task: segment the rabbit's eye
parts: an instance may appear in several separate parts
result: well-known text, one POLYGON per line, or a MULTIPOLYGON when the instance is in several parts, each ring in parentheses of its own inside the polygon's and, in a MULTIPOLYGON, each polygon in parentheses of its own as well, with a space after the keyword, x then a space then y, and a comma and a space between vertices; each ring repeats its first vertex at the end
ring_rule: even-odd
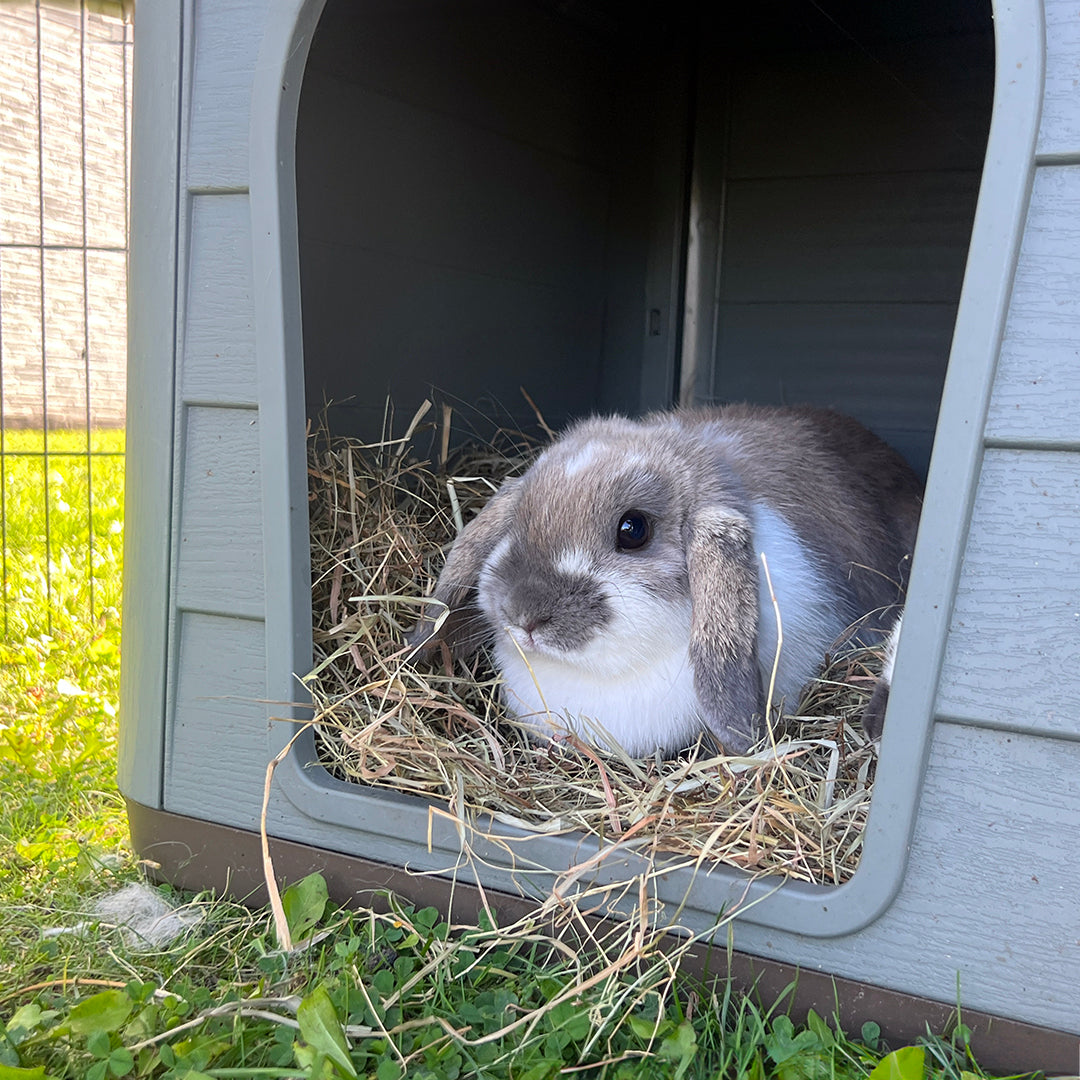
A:
POLYGON ((618 548, 622 550, 635 550, 644 546, 651 537, 652 529, 650 520, 642 511, 630 510, 623 515, 618 523, 616 541, 618 548))

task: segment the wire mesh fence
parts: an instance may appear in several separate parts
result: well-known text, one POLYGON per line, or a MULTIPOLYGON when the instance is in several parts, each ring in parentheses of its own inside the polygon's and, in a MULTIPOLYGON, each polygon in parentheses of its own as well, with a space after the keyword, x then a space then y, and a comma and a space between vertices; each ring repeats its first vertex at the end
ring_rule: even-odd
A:
POLYGON ((0 550, 3 576, 2 619, 5 639, 52 632, 58 620, 95 620, 119 605, 122 511, 126 319, 127 186, 129 162, 132 34, 130 4, 103 0, 0 0, 0 550))

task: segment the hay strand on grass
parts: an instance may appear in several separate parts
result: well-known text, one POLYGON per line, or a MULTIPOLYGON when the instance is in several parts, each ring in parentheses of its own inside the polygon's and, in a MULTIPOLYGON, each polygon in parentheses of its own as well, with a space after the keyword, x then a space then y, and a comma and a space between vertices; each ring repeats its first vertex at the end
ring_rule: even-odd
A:
POLYGON ((795 710, 772 717, 769 746, 749 758, 717 756, 706 741, 675 759, 632 759, 623 753, 590 748, 572 738, 558 744, 531 742, 523 726, 508 718, 499 700, 497 678, 485 654, 454 664, 446 653, 431 669, 409 664, 403 640, 440 568, 446 546, 507 476, 522 473, 537 451, 537 442, 518 432, 501 430, 490 443, 451 451, 450 410, 444 407, 435 433, 420 409, 404 437, 370 444, 317 432, 309 443, 315 670, 304 679, 314 699, 320 758, 339 777, 415 795, 447 808, 460 823, 483 816, 536 833, 581 831, 649 853, 723 861, 756 874, 780 874, 816 883, 839 884, 850 877, 858 861, 873 777, 875 750, 857 722, 881 662, 873 650, 850 648, 832 657, 795 710), (426 439, 437 449, 435 465, 421 449, 426 439))

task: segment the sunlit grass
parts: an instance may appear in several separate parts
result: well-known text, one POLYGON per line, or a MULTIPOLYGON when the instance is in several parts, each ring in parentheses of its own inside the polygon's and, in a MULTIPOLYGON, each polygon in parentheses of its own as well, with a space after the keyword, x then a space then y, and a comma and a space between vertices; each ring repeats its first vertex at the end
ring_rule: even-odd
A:
POLYGON ((2 466, 3 522, 3 635, 8 641, 85 626, 119 607, 122 574, 123 468, 124 431, 89 432, 64 430, 49 432, 47 455, 42 431, 12 431, 4 432, 2 466))
MULTIPOLYGON (((50 432, 48 459, 33 454, 44 442, 41 432, 5 432, 3 466, 5 636, 0 644, 0 799, 0 902, 34 902, 78 887, 102 859, 113 863, 127 832, 115 778, 119 668, 124 458, 122 431, 94 432, 91 444, 104 456, 70 456, 59 451, 86 450, 86 432, 50 432)), ((2 928, 0 921, 0 955, 11 956, 2 928)))

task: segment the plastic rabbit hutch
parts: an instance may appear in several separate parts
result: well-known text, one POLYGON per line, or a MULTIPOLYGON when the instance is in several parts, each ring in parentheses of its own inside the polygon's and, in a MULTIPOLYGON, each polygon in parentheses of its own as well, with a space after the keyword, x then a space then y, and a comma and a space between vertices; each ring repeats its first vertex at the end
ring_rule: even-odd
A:
MULTIPOLYGON (((756 973, 803 971, 805 989, 837 994, 900 1029, 936 1001, 992 1014, 997 1045, 1027 1065, 1072 1072, 1080 1028, 1080 867, 1072 856, 1080 819, 1080 369, 1080 20, 1074 0, 948 0, 939 4, 781 1, 761 6, 486 0, 192 0, 137 8, 131 268, 127 539, 120 775, 138 851, 175 882, 250 890, 259 883, 258 831, 266 765, 290 736, 280 717, 312 655, 304 425, 326 398, 353 400, 333 421, 350 432, 377 432, 387 393, 408 413, 432 383, 466 401, 515 401, 527 385, 553 424, 594 410, 638 412, 682 400, 813 401, 855 414, 929 473, 925 504, 862 863, 841 887, 752 882, 734 942, 756 973)), ((267 822, 285 873, 323 867, 340 895, 385 885, 444 898, 439 881, 402 872, 452 867, 459 842, 451 824, 430 825, 423 801, 336 781, 316 762, 310 737, 278 767, 267 822)), ((748 886, 738 871, 721 867, 693 882, 684 918, 702 928, 748 886)), ((535 845, 544 866, 567 866, 575 840, 550 836, 535 845)), ((493 852, 483 885, 513 891, 493 852)), ((689 883, 675 874, 661 886, 678 899, 689 883)))

